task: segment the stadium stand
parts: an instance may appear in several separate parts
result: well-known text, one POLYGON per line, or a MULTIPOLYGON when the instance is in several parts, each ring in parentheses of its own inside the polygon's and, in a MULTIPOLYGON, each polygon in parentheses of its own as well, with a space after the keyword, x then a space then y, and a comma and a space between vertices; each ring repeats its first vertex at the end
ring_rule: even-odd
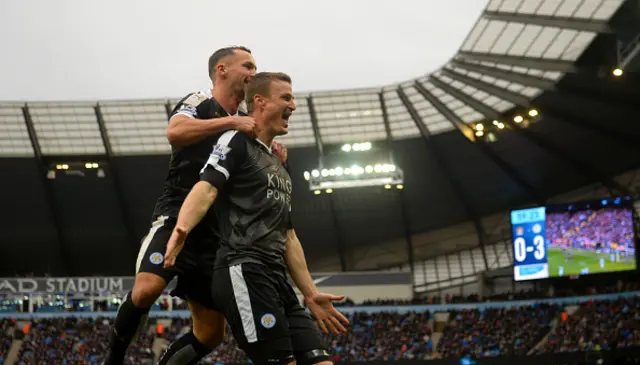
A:
MULTIPOLYGON (((112 323, 109 319, 99 317, 95 318, 57 318, 33 320, 29 332, 24 340, 17 365, 61 364, 96 364, 101 360, 100 356, 105 353, 108 341, 109 327, 112 323)), ((152 363, 153 359, 151 349, 152 337, 147 326, 141 333, 139 338, 129 351, 125 364, 130 365, 146 365, 152 363)))
POLYGON ((10 348, 11 347, 14 327, 15 322, 11 319, 4 318, 0 320, 0 364, 4 364, 10 348))
POLYGON ((640 298, 634 296, 633 298, 596 302, 583 303, 574 315, 569 316, 567 320, 560 323, 550 334, 542 349, 536 352, 599 351, 622 347, 640 346, 640 298))
POLYGON ((552 321, 559 312, 559 307, 555 305, 536 304, 532 306, 525 306, 509 309, 496 309, 455 311, 450 313, 452 319, 444 330, 444 334, 438 345, 438 351, 443 358, 468 356, 481 357, 519 355, 525 355, 548 333, 552 326, 552 321))
MULTIPOLYGON (((407 306, 360 306, 343 309, 353 324, 347 335, 326 337, 333 361, 341 363, 406 360, 460 359, 519 358, 526 355, 570 354, 585 351, 610 353, 614 350, 640 348, 640 291, 607 295, 484 303, 432 305, 415 304, 407 306)), ((92 365, 98 363, 103 352, 111 319, 90 313, 77 312, 74 317, 60 318, 60 313, 36 313, 32 315, 52 317, 31 320, 15 365, 63 364, 92 365)), ((150 365, 171 342, 188 332, 191 324, 189 319, 172 316, 170 311, 162 317, 158 317, 144 329, 127 356, 126 365, 150 365), (163 321, 172 321, 163 331, 157 331, 157 325, 163 321), (162 340, 165 345, 154 351, 154 341, 162 340)), ((222 344, 203 360, 200 364, 245 364, 248 360, 229 333, 222 344)), ((0 359, 4 357, 11 344, 15 319, 4 318, 0 324, 3 335, 0 339, 0 359)))
POLYGON ((352 329, 347 335, 326 338, 330 346, 330 351, 335 361, 345 361, 349 362, 379 360, 423 360, 432 352, 432 343, 430 339, 432 330, 427 323, 431 313, 425 312, 412 312, 407 313, 379 312, 355 312, 348 317, 352 323, 352 329))

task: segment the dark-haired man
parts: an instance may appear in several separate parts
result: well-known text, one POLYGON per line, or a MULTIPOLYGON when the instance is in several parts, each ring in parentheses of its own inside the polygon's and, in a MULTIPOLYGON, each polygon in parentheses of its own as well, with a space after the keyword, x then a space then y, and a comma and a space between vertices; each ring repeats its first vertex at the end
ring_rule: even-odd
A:
POLYGON ((213 214, 195 228, 188 248, 172 268, 164 268, 163 263, 167 242, 174 227, 181 206, 188 193, 199 178, 199 171, 208 159, 214 135, 227 130, 240 130, 250 135, 255 134, 256 121, 238 109, 244 98, 244 87, 256 71, 256 63, 249 49, 242 47, 228 47, 217 50, 209 59, 208 72, 214 87, 211 91, 192 93, 180 100, 173 110, 167 131, 167 136, 172 148, 168 174, 164 183, 164 191, 157 201, 152 217, 151 229, 142 242, 136 264, 136 276, 133 289, 126 296, 118 311, 110 341, 109 350, 102 365, 122 365, 127 348, 146 321, 146 317, 151 307, 174 277, 178 277, 177 288, 171 293, 186 300, 192 316, 193 330, 171 345, 161 359, 159 364, 170 364, 183 365, 194 364, 218 345, 223 339, 225 322, 223 316, 215 310, 210 290, 215 254, 218 246, 213 214))
POLYGON ((279 159, 273 155, 271 146, 275 137, 288 133, 289 117, 296 108, 290 79, 286 74, 262 72, 254 76, 248 83, 245 96, 249 113, 253 116, 259 129, 257 138, 235 130, 222 133, 216 141, 212 152, 201 173, 201 181, 195 184, 182 206, 165 254, 165 267, 171 267, 180 259, 182 248, 190 245, 188 241, 198 224, 208 214, 213 203, 218 218, 220 241, 213 278, 213 297, 218 309, 224 314, 241 349, 245 351, 255 365, 284 365, 296 362, 303 365, 330 364, 329 355, 317 325, 300 304, 286 276, 288 271, 321 328, 326 332, 342 333, 346 331, 342 323, 348 324, 348 320, 333 307, 332 301, 343 298, 318 292, 308 270, 303 250, 293 228, 291 217, 291 178, 279 159))

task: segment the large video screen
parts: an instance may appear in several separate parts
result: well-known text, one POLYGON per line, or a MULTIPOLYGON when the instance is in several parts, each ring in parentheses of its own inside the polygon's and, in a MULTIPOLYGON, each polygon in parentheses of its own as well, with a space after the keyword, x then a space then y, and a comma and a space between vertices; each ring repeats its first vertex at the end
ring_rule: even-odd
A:
POLYGON ((635 233, 633 219, 633 201, 627 197, 601 200, 596 202, 587 202, 541 207, 511 211, 511 218, 514 264, 514 280, 519 281, 632 270, 636 270, 635 243, 635 233))

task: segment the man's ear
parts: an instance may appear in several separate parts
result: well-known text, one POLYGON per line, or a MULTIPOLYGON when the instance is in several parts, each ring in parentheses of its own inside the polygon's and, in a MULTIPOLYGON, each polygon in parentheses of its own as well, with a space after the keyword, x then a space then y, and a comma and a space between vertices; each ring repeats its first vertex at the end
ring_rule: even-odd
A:
POLYGON ((226 68, 224 64, 220 63, 217 65, 216 66, 216 73, 223 75, 226 73, 226 68))
POLYGON ((253 102, 254 100, 254 109, 264 107, 266 100, 263 95, 256 94, 254 97, 253 102))

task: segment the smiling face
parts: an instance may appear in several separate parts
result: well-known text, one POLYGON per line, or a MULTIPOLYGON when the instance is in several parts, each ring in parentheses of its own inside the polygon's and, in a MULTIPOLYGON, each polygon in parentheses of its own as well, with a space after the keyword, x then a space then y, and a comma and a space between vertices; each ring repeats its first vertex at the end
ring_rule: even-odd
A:
POLYGON ((291 84, 281 80, 271 81, 270 93, 266 100, 264 107, 265 121, 265 127, 271 130, 274 136, 284 135, 288 133, 289 120, 293 112, 296 108, 295 99, 292 90, 291 84))
POLYGON ((240 50, 236 50, 234 55, 228 57, 225 61, 226 71, 225 76, 230 87, 234 94, 239 96, 242 100, 244 97, 244 93, 245 87, 253 76, 256 74, 256 65, 254 57, 248 52, 240 50))
POLYGON ((210 75, 214 84, 224 85, 236 96, 240 99, 244 99, 244 91, 246 86, 250 80, 256 73, 256 63, 254 58, 248 49, 241 47, 239 48, 225 48, 217 51, 210 58, 209 63, 210 75))
POLYGON ((294 110, 296 109, 295 98, 293 94, 290 77, 285 74, 277 73, 262 72, 255 75, 247 85, 246 98, 247 106, 249 111, 256 119, 264 130, 272 137, 288 134, 289 120, 294 110))

